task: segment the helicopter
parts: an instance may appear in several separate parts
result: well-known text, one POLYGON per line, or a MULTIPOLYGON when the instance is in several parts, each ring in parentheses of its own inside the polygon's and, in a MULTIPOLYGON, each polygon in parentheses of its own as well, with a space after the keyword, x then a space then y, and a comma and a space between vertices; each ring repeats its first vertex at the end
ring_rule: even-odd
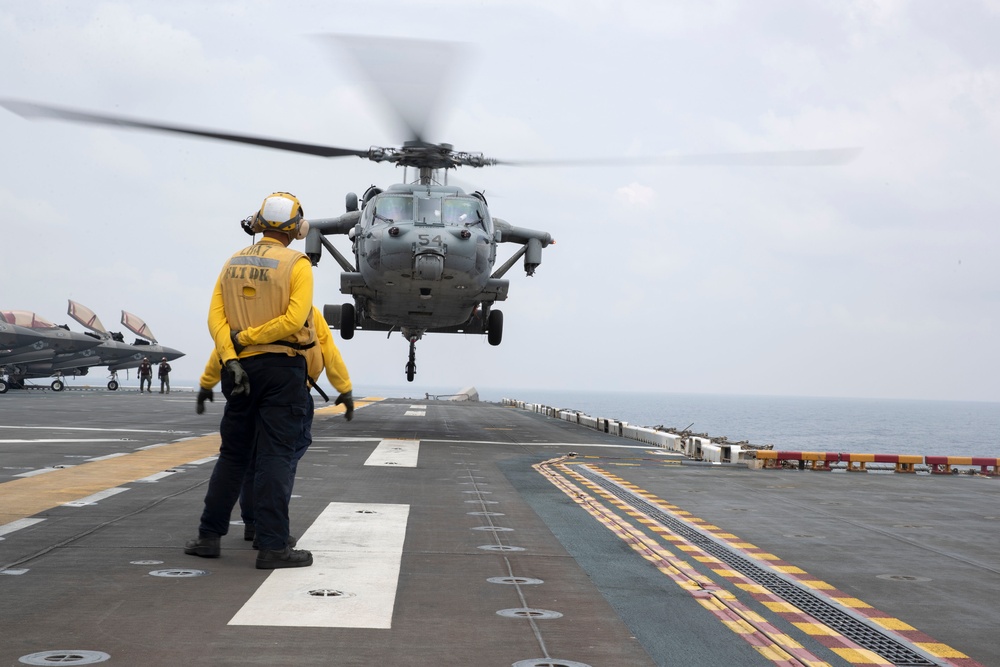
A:
MULTIPOLYGON (((456 44, 423 40, 335 35, 332 40, 352 60, 410 137, 398 147, 343 148, 167 124, 10 99, 0 99, 0 105, 25 118, 44 118, 165 132, 251 145, 323 157, 355 157, 405 168, 403 182, 384 188, 370 186, 360 198, 354 193, 346 194, 346 212, 338 217, 311 219, 304 250, 315 267, 326 250, 341 267, 340 291, 353 301, 324 306, 325 320, 348 341, 357 330, 399 332, 410 344, 405 374, 412 383, 416 372, 416 343, 427 333, 485 334, 490 345, 501 345, 504 314, 494 306, 508 298, 509 282, 504 276, 521 258, 526 276, 533 276, 541 263, 542 250, 556 242, 548 232, 517 227, 491 214, 485 195, 448 184, 448 172, 462 167, 672 164, 679 165, 839 165, 856 157, 858 148, 572 160, 502 160, 479 153, 459 151, 451 144, 427 141, 428 128, 446 81, 444 66, 456 61, 456 44), (350 239, 353 258, 349 259, 325 237, 344 234, 350 239), (495 268, 499 244, 513 243, 521 246, 511 257, 495 268)), ((242 228, 252 235, 247 219, 242 228)))

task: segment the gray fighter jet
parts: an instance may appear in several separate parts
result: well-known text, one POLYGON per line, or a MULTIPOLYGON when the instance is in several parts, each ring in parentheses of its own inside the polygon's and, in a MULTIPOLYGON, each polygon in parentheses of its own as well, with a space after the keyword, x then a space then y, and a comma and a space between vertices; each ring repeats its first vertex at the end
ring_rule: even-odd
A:
MULTIPOLYGON (((84 353, 99 345, 100 341, 81 333, 73 332, 29 311, 0 311, 0 318, 7 332, 0 336, 0 395, 10 388, 23 388, 25 379, 58 375, 51 367, 54 361, 84 353)), ((62 380, 58 377, 51 388, 58 390, 63 388, 62 380)))
POLYGON ((72 332, 28 311, 1 311, 0 317, 9 325, 32 332, 42 338, 28 345, 0 351, 0 393, 4 393, 10 388, 23 388, 25 379, 55 377, 50 386, 54 391, 61 391, 65 386, 62 377, 87 375, 91 367, 108 366, 110 373, 108 389, 118 390, 117 371, 138 367, 145 356, 156 361, 166 358, 169 362, 185 354, 172 348, 159 345, 144 322, 132 314, 122 311, 122 323, 139 337, 134 344, 126 344, 121 333, 107 331, 92 310, 70 300, 68 314, 92 332, 84 333, 72 332))

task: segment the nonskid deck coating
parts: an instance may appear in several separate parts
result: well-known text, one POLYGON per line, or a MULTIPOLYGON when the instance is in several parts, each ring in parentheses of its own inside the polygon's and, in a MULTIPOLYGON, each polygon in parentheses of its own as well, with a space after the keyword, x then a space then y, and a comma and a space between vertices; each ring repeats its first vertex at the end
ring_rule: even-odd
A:
MULTIPOLYGON (((227 624, 263 585, 278 581, 253 568, 253 555, 237 527, 225 539, 222 559, 184 557, 180 547, 195 529, 212 458, 186 452, 160 477, 137 465, 134 480, 108 477, 107 488, 126 489, 84 506, 55 505, 18 517, 2 494, 30 479, 56 480, 142 460, 141 452, 190 447, 191 439, 212 438, 222 406, 210 404, 207 416, 194 415, 194 394, 163 397, 91 392, 84 395, 25 392, 0 396, 0 415, 6 428, 0 431, 0 502, 1 524, 0 559, 2 596, 0 664, 20 664, 20 657, 48 650, 100 651, 110 664, 172 664, 627 665, 810 664, 885 664, 834 640, 708 559, 687 550, 633 507, 597 518, 533 467, 573 450, 593 462, 595 469, 637 489, 656 506, 673 508, 798 571, 879 613, 883 622, 906 640, 907 631, 938 664, 1000 664, 1000 650, 993 639, 1000 582, 996 535, 1000 522, 995 479, 886 475, 855 476, 678 465, 646 447, 538 415, 494 405, 388 399, 363 408, 352 422, 320 413, 313 428, 316 441, 300 465, 293 503, 293 532, 307 533, 331 503, 382 503, 409 507, 389 629, 232 626, 227 624), (415 442, 417 466, 364 465, 382 441, 415 442), (712 597, 699 597, 664 574, 663 551, 687 563, 712 597), (46 432, 46 427, 109 429, 78 443, 67 430, 46 432), (153 577, 156 568, 207 572, 199 576, 153 577), (58 465, 74 465, 28 478, 14 476, 58 465), (628 541, 608 523, 631 526, 628 541)), ((338 603, 335 594, 316 603, 338 603)))

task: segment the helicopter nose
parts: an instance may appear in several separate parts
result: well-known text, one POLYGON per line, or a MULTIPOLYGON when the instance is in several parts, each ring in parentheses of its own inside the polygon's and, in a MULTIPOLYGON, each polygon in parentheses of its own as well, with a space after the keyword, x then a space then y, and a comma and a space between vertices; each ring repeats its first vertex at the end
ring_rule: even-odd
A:
POLYGON ((436 281, 442 278, 444 267, 444 257, 434 252, 424 252, 416 255, 414 259, 414 275, 415 279, 436 281))

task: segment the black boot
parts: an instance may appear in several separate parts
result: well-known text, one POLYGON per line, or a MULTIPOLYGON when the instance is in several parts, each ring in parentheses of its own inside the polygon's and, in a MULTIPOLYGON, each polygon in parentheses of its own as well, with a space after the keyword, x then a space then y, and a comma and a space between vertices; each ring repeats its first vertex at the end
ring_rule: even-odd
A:
POLYGON ((218 558, 221 552, 219 536, 201 536, 187 542, 184 550, 185 554, 198 556, 208 558, 218 558))
POLYGON ((312 553, 306 550, 298 550, 287 547, 283 550, 276 551, 272 550, 265 550, 259 551, 256 560, 256 569, 275 569, 304 567, 311 566, 313 562, 312 553))

